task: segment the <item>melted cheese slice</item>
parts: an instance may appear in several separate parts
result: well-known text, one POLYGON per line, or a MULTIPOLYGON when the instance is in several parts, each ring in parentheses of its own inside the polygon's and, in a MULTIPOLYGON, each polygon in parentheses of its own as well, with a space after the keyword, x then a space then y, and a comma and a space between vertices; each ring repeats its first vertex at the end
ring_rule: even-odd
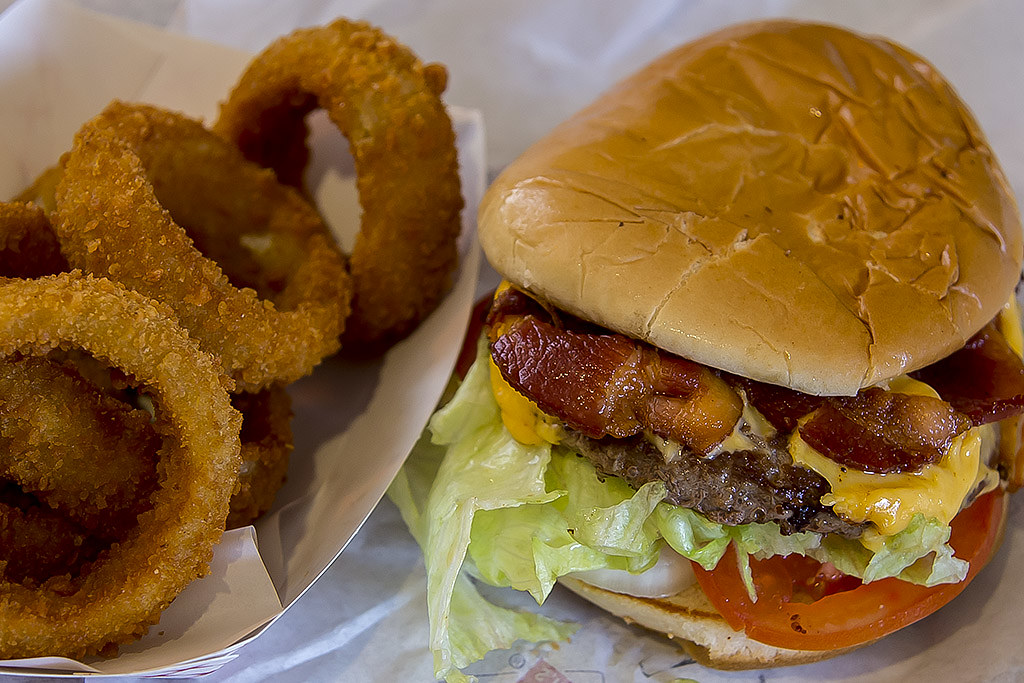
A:
MULTIPOLYGON (((545 413, 535 403, 517 391, 505 381, 493 358, 489 358, 489 375, 492 392, 499 406, 502 421, 509 433, 519 442, 526 445, 537 445, 545 443, 557 444, 561 439, 561 420, 545 413)), ((495 291, 495 298, 512 286, 508 281, 502 280, 495 291)), ((497 335, 504 334, 506 324, 499 324, 495 331, 497 335)))
POLYGON ((1009 345, 1018 356, 1024 357, 1024 331, 1021 324, 1021 313, 1015 297, 1011 298, 1004 306, 997 318, 997 327, 1004 337, 1009 345))
POLYGON ((743 400, 743 409, 741 417, 737 422, 732 431, 711 454, 718 454, 716 453, 749 450, 757 450, 764 446, 751 438, 751 434, 762 442, 775 436, 776 430, 761 413, 750 404, 745 395, 741 392, 743 400))
MULTIPOLYGON (((890 535, 904 530, 917 512, 948 524, 958 512, 964 499, 988 470, 981 460, 983 435, 992 431, 973 428, 954 438, 948 453, 938 462, 927 465, 917 472, 880 474, 868 473, 843 466, 824 456, 806 443, 795 429, 790 439, 789 450, 795 462, 818 473, 828 481, 832 490, 820 502, 831 505, 837 514, 851 521, 873 523, 882 535, 890 535)), ((928 385, 904 376, 892 380, 889 390, 899 393, 938 396, 928 385)))
POLYGON ((544 443, 557 444, 560 440, 560 420, 543 412, 534 402, 518 392, 504 380, 493 359, 489 359, 490 380, 492 392, 499 406, 502 421, 509 433, 519 442, 526 445, 538 445, 544 443))

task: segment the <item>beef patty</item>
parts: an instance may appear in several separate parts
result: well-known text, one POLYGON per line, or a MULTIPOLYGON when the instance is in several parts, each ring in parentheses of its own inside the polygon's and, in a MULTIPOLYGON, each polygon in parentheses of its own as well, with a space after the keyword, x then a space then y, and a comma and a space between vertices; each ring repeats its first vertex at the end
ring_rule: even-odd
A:
POLYGON ((835 533, 851 538, 859 536, 865 527, 839 518, 830 507, 821 504, 820 498, 831 490, 826 480, 815 472, 794 464, 783 443, 770 443, 762 450, 741 450, 704 456, 683 448, 668 463, 660 450, 642 435, 623 439, 609 438, 593 439, 577 431, 567 430, 563 442, 565 446, 587 458, 601 474, 620 477, 635 488, 652 481, 662 480, 667 486, 667 502, 699 512, 712 521, 726 525, 775 522, 784 535, 799 532, 835 533))

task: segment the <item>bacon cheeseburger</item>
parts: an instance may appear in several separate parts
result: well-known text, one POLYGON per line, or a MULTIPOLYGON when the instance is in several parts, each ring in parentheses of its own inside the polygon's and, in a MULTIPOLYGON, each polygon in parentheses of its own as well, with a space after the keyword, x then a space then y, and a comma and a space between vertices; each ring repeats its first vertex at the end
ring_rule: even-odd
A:
POLYGON ((1008 184, 971 113, 931 65, 896 44, 827 26, 777 21, 733 26, 669 53, 624 81, 531 147, 489 189, 479 213, 479 236, 490 262, 506 280, 493 299, 476 361, 430 425, 428 435, 393 490, 426 555, 432 643, 440 675, 460 676, 456 668, 514 640, 564 637, 567 626, 498 609, 481 599, 459 568, 485 583, 527 590, 541 602, 556 581, 613 613, 681 640, 700 662, 725 669, 776 666, 819 660, 872 641, 928 615, 956 596, 992 556, 1001 538, 1008 490, 1021 486, 1024 389, 1020 321, 1014 295, 1022 263, 1022 227, 1008 184))

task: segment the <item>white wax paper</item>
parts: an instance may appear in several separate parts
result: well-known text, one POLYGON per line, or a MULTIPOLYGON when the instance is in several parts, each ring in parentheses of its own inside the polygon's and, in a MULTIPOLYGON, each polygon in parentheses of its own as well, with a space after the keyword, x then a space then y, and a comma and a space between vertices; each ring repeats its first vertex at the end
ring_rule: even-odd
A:
MULTIPOLYGON (((372 20, 409 45, 425 59, 445 62, 450 70, 448 101, 483 111, 490 176, 566 116, 581 107, 610 84, 676 44, 733 21, 770 16, 787 16, 829 21, 898 40, 939 66, 976 113, 1019 197, 1024 190, 1024 4, 1011 0, 634 0, 518 0, 511 2, 468 0, 184 0, 173 8, 174 1, 80 0, 103 11, 150 20, 183 33, 252 52, 294 27, 324 23, 339 15, 372 20)), ((584 624, 571 642, 498 651, 470 669, 483 681, 509 683, 520 681, 672 681, 687 677, 706 683, 717 681, 1008 681, 1024 679, 1020 622, 1024 609, 1024 493, 1013 502, 1005 541, 996 559, 956 601, 937 614, 873 646, 827 662, 795 668, 750 672, 715 672, 689 662, 670 641, 629 626, 558 588, 542 609, 546 614, 584 624)), ((426 646, 425 578, 418 548, 406 532, 393 506, 386 500, 379 505, 346 550, 298 602, 258 638, 243 647, 235 659, 205 681, 430 681, 433 667, 426 646)), ((493 591, 495 599, 530 607, 530 599, 504 591, 493 591)), ((494 274, 485 270, 479 290, 493 284, 494 274)))

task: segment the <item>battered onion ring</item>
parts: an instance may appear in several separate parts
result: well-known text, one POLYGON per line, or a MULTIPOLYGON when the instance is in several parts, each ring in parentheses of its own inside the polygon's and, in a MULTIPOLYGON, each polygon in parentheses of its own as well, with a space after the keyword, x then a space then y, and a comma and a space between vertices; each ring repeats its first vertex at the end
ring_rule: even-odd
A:
POLYGON ((189 582, 207 572, 214 545, 221 536, 240 462, 238 434, 241 416, 229 405, 229 381, 220 371, 216 359, 202 352, 160 305, 108 281, 72 273, 38 279, 0 281, 0 355, 42 355, 56 347, 77 347, 130 375, 154 395, 158 424, 165 428, 158 487, 151 497, 153 508, 139 517, 137 527, 93 562, 78 577, 55 576, 36 588, 10 582, 0 582, 0 658, 42 655, 84 656, 139 637, 189 582))
POLYGON ((231 500, 226 528, 233 529, 250 524, 271 507, 277 492, 285 482, 290 454, 293 448, 291 425, 292 414, 290 397, 282 385, 275 385, 258 393, 240 393, 232 396, 233 406, 242 413, 243 419, 240 436, 241 442, 242 463, 239 473, 239 487, 231 500))
POLYGON ((13 202, 26 203, 34 203, 47 212, 52 212, 55 205, 54 198, 56 186, 61 176, 61 169, 59 164, 46 169, 26 188, 14 198, 13 202))
POLYGON ((24 278, 36 277, 68 271, 68 264, 61 252, 59 243, 42 208, 29 203, 17 202, 0 202, 0 276, 24 278))
POLYGON ((222 107, 214 131, 237 145, 250 160, 274 169, 284 183, 300 188, 308 157, 306 115, 317 107, 324 109, 349 142, 356 170, 363 221, 349 261, 354 284, 353 310, 344 340, 372 349, 406 335, 437 305, 449 285, 456 260, 462 201, 452 123, 440 99, 448 78, 443 65, 423 65, 409 50, 371 25, 340 19, 327 26, 300 30, 273 43, 253 60, 222 107))
POLYGON ((156 108, 115 102, 78 132, 73 148, 66 156, 51 221, 72 266, 108 278, 169 305, 203 349, 218 356, 241 390, 254 391, 275 382, 290 382, 310 372, 321 359, 337 350, 348 309, 350 286, 343 257, 316 212, 297 191, 279 184, 271 173, 245 160, 236 149, 192 119, 156 108))
POLYGON ((83 378, 72 365, 34 356, 25 358, 0 358, 0 433, 5 447, 0 448, 0 474, 77 524, 106 538, 118 538, 123 530, 135 526, 135 517, 146 508, 146 500, 156 484, 156 457, 160 442, 147 412, 118 399, 83 378))
POLYGON ((38 585, 54 575, 77 572, 83 562, 94 559, 100 549, 87 532, 10 484, 0 485, 0 580, 13 581, 26 585, 38 585))

